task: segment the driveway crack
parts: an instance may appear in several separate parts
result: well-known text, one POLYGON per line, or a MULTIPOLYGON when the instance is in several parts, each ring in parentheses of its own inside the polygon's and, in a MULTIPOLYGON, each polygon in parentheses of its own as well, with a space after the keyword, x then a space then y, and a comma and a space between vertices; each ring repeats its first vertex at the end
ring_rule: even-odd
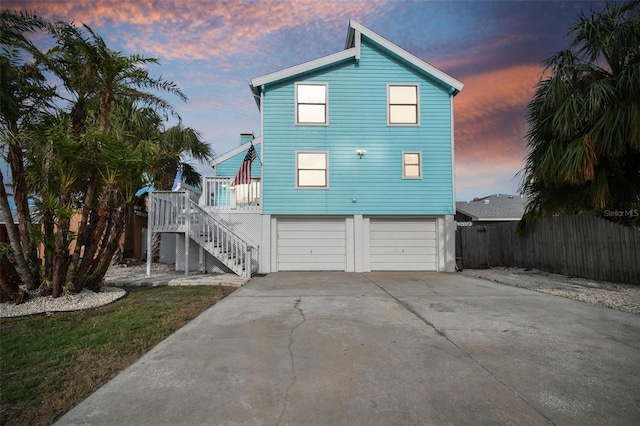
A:
POLYGON ((432 323, 416 311, 407 303, 397 298, 384 288, 367 276, 366 278, 388 295, 401 306, 416 317, 422 322, 434 330, 437 334, 441 336, 476 364, 496 381, 506 388, 510 392, 512 393, 551 424, 555 426, 557 424, 537 408, 530 402, 507 384, 477 359, 447 336, 445 332, 439 329, 432 323))
POLYGON ((301 325, 306 322, 306 318, 304 312, 300 307, 301 299, 299 296, 295 301, 293 308, 300 314, 301 320, 290 330, 288 346, 288 350, 290 358, 290 366, 292 378, 286 390, 282 407, 280 414, 278 418, 277 425, 280 425, 287 408, 289 392, 295 383, 297 379, 295 368, 294 356, 292 349, 293 339, 293 335, 296 329, 301 325))

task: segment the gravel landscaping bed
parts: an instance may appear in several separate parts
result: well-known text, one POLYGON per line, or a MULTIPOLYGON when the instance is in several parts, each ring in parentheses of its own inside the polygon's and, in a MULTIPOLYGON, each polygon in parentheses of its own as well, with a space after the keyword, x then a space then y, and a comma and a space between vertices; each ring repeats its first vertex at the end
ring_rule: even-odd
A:
POLYGON ((55 299, 51 296, 41 297, 35 297, 21 304, 5 303, 0 304, 0 317, 14 317, 41 313, 71 311, 95 308, 101 306, 111 303, 123 297, 127 292, 123 289, 111 287, 104 287, 97 293, 86 289, 79 293, 74 295, 64 295, 55 299))
POLYGON ((126 291, 120 287, 150 287, 162 285, 218 285, 240 287, 249 279, 229 274, 205 274, 193 272, 186 279, 183 272, 177 272, 169 265, 158 263, 152 264, 151 276, 146 277, 146 263, 140 262, 127 266, 122 264, 111 266, 105 276, 105 286, 98 293, 88 290, 84 290, 80 293, 74 295, 68 294, 55 299, 51 296, 43 297, 36 296, 21 304, 7 303, 0 303, 0 317, 15 317, 43 313, 81 310, 94 308, 106 305, 115 301, 126 295, 126 291))
POLYGON ((568 298, 609 308, 640 315, 640 285, 621 284, 549 273, 533 269, 496 267, 488 269, 466 269, 460 272, 465 275, 481 278, 499 283, 533 290, 545 293, 568 298))

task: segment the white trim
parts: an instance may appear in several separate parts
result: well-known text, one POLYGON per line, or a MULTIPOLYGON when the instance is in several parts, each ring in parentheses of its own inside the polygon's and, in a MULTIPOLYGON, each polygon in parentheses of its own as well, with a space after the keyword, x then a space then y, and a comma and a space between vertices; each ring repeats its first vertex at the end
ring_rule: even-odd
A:
POLYGON ((261 239, 259 255, 259 273, 271 273, 271 252, 272 248, 271 239, 271 215, 262 215, 261 218, 262 225, 261 228, 261 239))
POLYGON ((453 215, 457 214, 456 213, 456 200, 455 169, 455 145, 454 122, 454 99, 453 94, 450 94, 450 113, 451 127, 450 131, 451 133, 450 137, 451 143, 451 169, 452 189, 452 193, 453 215))
POLYGON ((271 257, 270 263, 271 265, 271 272, 278 272, 277 252, 278 228, 277 230, 278 223, 278 219, 272 215, 270 220, 271 226, 270 233, 271 239, 270 243, 271 251, 270 249, 271 257))
POLYGON ((294 83, 294 100, 295 104, 294 119, 294 124, 297 126, 329 126, 329 82, 304 81, 300 81, 294 83), (325 90, 325 104, 324 102, 325 110, 325 121, 317 123, 313 122, 299 122, 298 113, 298 85, 317 86, 324 86, 325 90))
POLYGON ((354 245, 355 231, 354 216, 347 216, 345 219, 345 243, 346 257, 345 272, 355 272, 355 250, 354 245))
POLYGON ((353 217, 353 233, 354 255, 354 272, 365 272, 365 253, 364 220, 362 214, 355 214, 353 217))
POLYGON ((250 85, 255 89, 263 85, 271 83, 298 75, 310 71, 326 66, 334 64, 351 58, 355 58, 357 48, 350 48, 339 52, 323 57, 297 65, 278 71, 262 76, 251 79, 250 85))
POLYGON ((308 190, 306 189, 315 190, 324 190, 329 189, 329 151, 300 151, 296 150, 295 153, 295 189, 308 190), (300 186, 298 180, 298 154, 325 154, 326 158, 325 168, 325 172, 326 186, 300 186))
POLYGON ((462 90, 464 84, 456 79, 448 75, 435 67, 387 40, 376 33, 363 26, 363 25, 354 20, 350 20, 349 27, 360 33, 391 52, 446 84, 450 86, 458 92, 462 90))
MULTIPOLYGON (((262 144, 260 144, 260 152, 261 156, 260 157, 262 161, 260 162, 261 174, 260 196, 261 204, 264 205, 264 166, 265 162, 264 157, 265 152, 264 148, 262 144)), ((262 143, 264 132, 264 112, 262 108, 260 108, 260 135, 262 135, 258 138, 262 143)), ((260 94, 261 105, 264 105, 264 98, 266 95, 263 90, 260 94)))
MULTIPOLYGON (((210 163, 211 166, 215 168, 215 166, 231 158, 248 150, 250 144, 246 143, 239 146, 213 159, 210 163)), ((262 143, 262 136, 257 138, 253 139, 252 144, 253 142, 254 147, 262 143)), ((260 159, 262 160, 262 156, 260 159)))
POLYGON ((402 180, 419 180, 423 179, 423 170, 422 151, 402 151, 401 157, 402 171, 402 180), (416 177, 410 176, 405 176, 405 154, 418 154, 419 158, 419 171, 420 175, 416 177))
MULTIPOLYGON (((444 253, 445 259, 445 265, 444 272, 455 272, 456 268, 456 264, 455 243, 445 244, 445 249, 444 253)), ((446 215, 444 218, 444 224, 445 240, 450 242, 453 241, 455 242, 455 234, 456 224, 454 219, 454 215, 446 215)))
POLYGON ((392 127, 420 127, 421 123, 421 115, 420 92, 420 83, 387 83, 387 126, 392 127), (407 87, 416 87, 416 123, 392 123, 390 118, 391 112, 390 91, 391 87, 400 87, 398 86, 407 87))

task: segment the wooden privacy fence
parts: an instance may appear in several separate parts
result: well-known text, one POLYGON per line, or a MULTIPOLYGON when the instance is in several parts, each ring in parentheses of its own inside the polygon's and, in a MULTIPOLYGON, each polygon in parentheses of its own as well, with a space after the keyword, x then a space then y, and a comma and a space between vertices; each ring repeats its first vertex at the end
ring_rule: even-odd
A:
POLYGON ((510 222, 488 225, 461 227, 456 231, 457 255, 462 261, 462 267, 472 269, 492 267, 496 266, 534 268, 549 272, 594 279, 635 284, 640 284, 640 231, 593 216, 575 215, 571 216, 559 216, 533 224, 528 234, 522 236, 516 235, 517 222, 510 222))

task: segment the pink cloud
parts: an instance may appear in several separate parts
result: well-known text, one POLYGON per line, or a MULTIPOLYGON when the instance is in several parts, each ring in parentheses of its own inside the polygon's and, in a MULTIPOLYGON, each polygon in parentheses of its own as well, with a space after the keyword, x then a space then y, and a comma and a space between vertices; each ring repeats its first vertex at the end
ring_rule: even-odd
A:
POLYGON ((229 2, 207 1, 85 1, 52 2, 34 0, 17 2, 7 1, 6 7, 24 10, 31 10, 48 19, 59 19, 87 24, 99 32, 102 25, 115 25, 119 32, 116 36, 123 40, 128 50, 145 52, 150 55, 170 59, 208 59, 214 56, 228 56, 233 54, 255 52, 260 48, 260 41, 270 34, 278 33, 285 29, 306 26, 313 27, 329 21, 340 21, 346 29, 348 19, 376 15, 387 2, 381 1, 358 0, 345 2, 325 1, 267 1, 251 2, 233 1, 229 2))
POLYGON ((526 147, 524 139, 527 130, 524 113, 543 69, 537 65, 525 64, 463 77, 465 87, 455 100, 456 173, 458 190, 495 186, 498 180, 513 187, 517 186, 518 178, 513 177, 523 166, 523 160, 526 155, 526 147))

